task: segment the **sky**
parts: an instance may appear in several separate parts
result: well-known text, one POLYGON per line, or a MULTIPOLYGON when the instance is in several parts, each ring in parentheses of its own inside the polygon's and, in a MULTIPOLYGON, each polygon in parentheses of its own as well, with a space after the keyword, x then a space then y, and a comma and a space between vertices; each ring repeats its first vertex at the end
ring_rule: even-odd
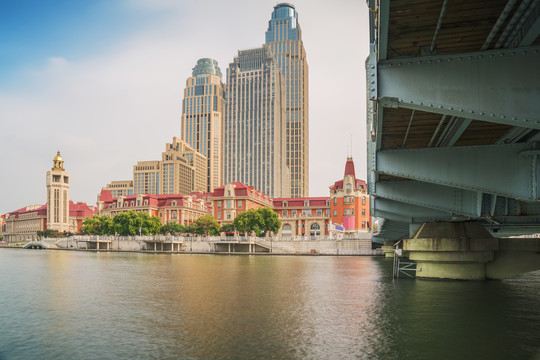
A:
MULTIPOLYGON (((29 205, 46 203, 45 176, 57 151, 61 152, 65 168, 71 175, 70 199, 95 205, 99 191, 113 180, 130 180, 136 161, 159 160, 167 142, 181 135, 181 106, 185 83, 198 59, 208 57, 217 60, 223 74, 239 50, 261 47, 273 8, 279 2, 263 0, 91 0, 20 0, 0 2, 0 158, 0 215, 29 205)), ((342 178, 347 156, 353 156, 357 178, 366 179, 366 95, 364 62, 369 53, 368 10, 366 2, 358 0, 337 0, 331 1, 300 0, 291 2, 297 10, 309 67, 309 92, 310 196, 329 196, 329 186, 342 178)))

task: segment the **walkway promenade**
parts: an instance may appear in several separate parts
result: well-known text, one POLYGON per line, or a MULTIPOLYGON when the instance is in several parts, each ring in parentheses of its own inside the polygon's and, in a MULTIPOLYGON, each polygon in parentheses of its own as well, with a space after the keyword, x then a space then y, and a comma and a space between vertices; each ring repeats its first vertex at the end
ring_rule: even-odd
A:
POLYGON ((13 244, 9 247, 17 247, 101 251, 126 251, 149 252, 189 253, 262 254, 316 255, 354 255, 377 256, 384 254, 381 249, 372 250, 371 234, 360 234, 352 236, 329 237, 325 236, 307 237, 246 237, 242 236, 234 237, 213 237, 155 236, 94 236, 80 235, 64 238, 46 238, 25 243, 13 244))

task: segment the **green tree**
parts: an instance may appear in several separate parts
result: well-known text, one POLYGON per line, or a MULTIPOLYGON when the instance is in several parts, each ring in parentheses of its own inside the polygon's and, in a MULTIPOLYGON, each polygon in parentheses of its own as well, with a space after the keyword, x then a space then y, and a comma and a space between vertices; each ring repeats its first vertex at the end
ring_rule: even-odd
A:
POLYGON ((81 230, 82 233, 90 235, 114 235, 115 233, 114 225, 113 221, 109 216, 105 215, 101 216, 95 215, 90 218, 86 218, 83 223, 81 230))
POLYGON ((262 214, 253 209, 243 212, 239 213, 236 217, 234 221, 234 226, 239 232, 249 234, 253 232, 258 236, 264 231, 264 220, 262 214))
POLYGON ((113 218, 114 229, 116 233, 123 236, 127 236, 134 235, 138 234, 140 225, 139 221, 139 217, 137 215, 134 211, 130 211, 118 214, 113 218))
POLYGON ((146 235, 155 234, 159 234, 161 227, 161 220, 156 216, 151 216, 145 212, 139 212, 135 213, 136 217, 133 220, 133 224, 135 225, 136 229, 135 229, 137 234, 146 235))
POLYGON ((247 212, 240 212, 235 218, 233 224, 234 227, 241 233, 245 233, 249 231, 248 228, 248 216, 249 216, 247 212))
POLYGON ((197 219, 195 223, 195 227, 201 230, 199 231, 207 237, 209 233, 213 235, 218 234, 219 234, 219 224, 215 218, 210 214, 205 214, 197 219))
POLYGON ((131 236, 140 234, 144 235, 155 234, 159 233, 161 228, 161 221, 159 217, 151 216, 148 213, 142 212, 127 211, 129 212, 118 214, 112 219, 113 225, 112 227, 117 234, 125 236, 131 236))
POLYGON ((189 225, 186 228, 186 233, 190 234, 191 235, 202 235, 203 233, 201 228, 195 225, 197 224, 194 223, 189 225))
POLYGON ((83 225, 81 229, 81 230, 84 234, 93 235, 97 235, 102 234, 101 229, 101 218, 97 215, 93 215, 95 216, 87 218, 83 221, 83 225))
POLYGON ((220 229, 220 232, 230 233, 235 231, 235 228, 234 223, 226 223, 228 224, 223 224, 220 229))
POLYGON ((141 221, 140 222, 140 227, 142 227, 142 233, 146 235, 149 234, 156 234, 160 233, 161 227, 162 227, 160 218, 156 216, 151 216, 147 213, 141 212, 137 213, 141 221))
POLYGON ((112 218, 108 215, 104 215, 99 218, 100 220, 100 234, 103 235, 114 235, 115 233, 114 223, 112 218))
POLYGON ((56 230, 48 229, 44 231, 37 231, 37 234, 39 238, 45 237, 46 238, 61 238, 65 237, 64 233, 58 231, 56 230))
POLYGON ((250 232, 254 232, 256 236, 260 236, 263 231, 264 227, 264 221, 263 217, 260 212, 259 212, 254 209, 251 209, 247 211, 248 215, 248 229, 250 232))
POLYGON ((160 230, 160 233, 165 235, 167 234, 174 235, 178 235, 186 232, 186 228, 182 225, 174 222, 168 222, 168 223, 162 226, 160 230))
POLYGON ((272 233, 278 233, 281 226, 281 222, 279 219, 278 213, 269 207, 262 207, 256 210, 261 215, 262 219, 262 223, 260 226, 265 233, 269 232, 272 233))

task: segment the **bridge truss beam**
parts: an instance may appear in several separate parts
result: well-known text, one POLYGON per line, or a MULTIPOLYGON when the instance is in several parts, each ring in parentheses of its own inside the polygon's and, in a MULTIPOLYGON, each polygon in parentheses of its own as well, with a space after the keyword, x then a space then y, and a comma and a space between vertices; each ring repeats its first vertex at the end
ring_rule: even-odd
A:
MULTIPOLYGON (((376 173, 383 174, 476 192, 481 192, 528 201, 540 200, 539 182, 540 170, 539 161, 540 147, 539 143, 517 143, 509 144, 482 146, 465 146, 457 147, 386 150, 378 151, 376 155, 376 173)), ((444 194, 443 188, 436 188, 433 192, 444 194)), ((411 183, 404 182, 403 186, 411 186, 411 183)), ((422 196, 422 192, 419 188, 419 193, 414 195, 422 196)), ((449 196, 448 201, 452 200, 454 196, 449 196)), ((427 185, 425 189, 432 189, 427 185)))
POLYGON ((540 91, 540 73, 537 69, 540 62, 540 46, 515 49, 508 49, 439 56, 430 56, 378 61, 377 69, 368 67, 368 84, 371 88, 370 95, 384 107, 406 108, 509 125, 540 129, 540 101, 535 97, 540 91))

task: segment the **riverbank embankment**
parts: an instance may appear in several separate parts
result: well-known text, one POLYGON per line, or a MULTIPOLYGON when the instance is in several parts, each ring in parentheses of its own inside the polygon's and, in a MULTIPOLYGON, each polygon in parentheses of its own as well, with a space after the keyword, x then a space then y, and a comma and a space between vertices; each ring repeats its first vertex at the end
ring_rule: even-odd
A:
POLYGON ((376 256, 383 255, 382 249, 372 249, 371 237, 367 233, 355 236, 338 238, 320 237, 274 238, 242 237, 199 237, 165 236, 75 236, 63 238, 48 238, 13 244, 4 244, 0 247, 19 248, 39 248, 55 250, 106 251, 165 253, 231 254, 256 254, 321 255, 376 256))

